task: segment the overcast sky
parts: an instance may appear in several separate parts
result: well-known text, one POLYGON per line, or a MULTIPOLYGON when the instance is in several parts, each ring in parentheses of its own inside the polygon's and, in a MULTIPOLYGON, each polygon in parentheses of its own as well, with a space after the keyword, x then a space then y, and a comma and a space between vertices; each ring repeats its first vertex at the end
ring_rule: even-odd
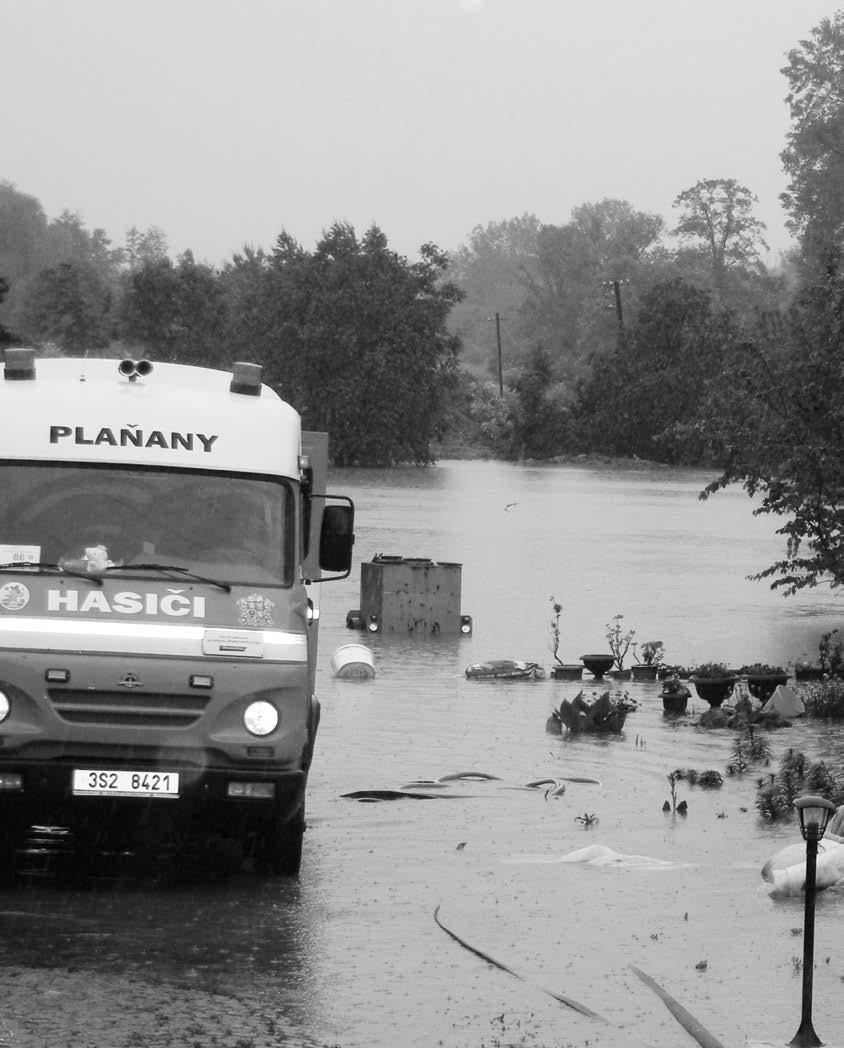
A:
POLYGON ((576 206, 613 196, 675 222, 674 197, 702 178, 736 178, 760 198, 757 210, 775 252, 789 246, 778 196, 786 185, 779 157, 790 124, 782 73, 787 51, 840 6, 812 0, 261 0, 0 0, 2 122, 0 126, 0 177, 39 199, 51 219, 67 208, 120 243, 129 227, 161 227, 174 254, 190 248, 198 258, 218 265, 245 243, 269 247, 284 228, 309 249, 334 220, 347 220, 361 233, 373 222, 381 227, 393 248, 412 259, 426 240, 452 251, 477 226, 531 212, 546 223, 565 223, 576 206))

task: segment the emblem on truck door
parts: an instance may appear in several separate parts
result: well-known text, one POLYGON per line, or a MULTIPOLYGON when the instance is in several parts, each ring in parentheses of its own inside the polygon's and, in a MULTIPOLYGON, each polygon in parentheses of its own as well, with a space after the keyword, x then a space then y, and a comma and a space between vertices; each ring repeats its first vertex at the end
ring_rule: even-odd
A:
POLYGON ((0 587, 0 606, 9 611, 18 611, 25 607, 30 602, 30 591, 23 583, 11 582, 0 587))
POLYGON ((142 686, 142 682, 135 674, 130 671, 125 674, 118 682, 118 686, 130 689, 142 686))
POLYGON ((273 624, 272 610, 276 606, 274 601, 260 593, 253 593, 236 601, 239 608, 239 625, 256 627, 261 626, 269 626, 273 624))

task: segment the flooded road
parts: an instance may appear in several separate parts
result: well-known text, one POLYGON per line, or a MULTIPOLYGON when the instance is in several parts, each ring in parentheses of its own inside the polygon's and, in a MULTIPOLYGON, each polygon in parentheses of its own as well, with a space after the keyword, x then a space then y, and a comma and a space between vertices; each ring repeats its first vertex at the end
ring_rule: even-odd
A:
MULTIPOLYGON (((699 504, 704 474, 448 463, 434 470, 338 474, 330 489, 352 493, 357 505, 357 561, 352 578, 321 591, 320 696, 324 712, 310 780, 304 859, 298 883, 247 876, 173 884, 103 882, 72 889, 34 884, 0 892, 0 954, 4 983, 0 1045, 141 1046, 438 1046, 675 1046, 693 1043, 630 965, 654 978, 727 1046, 790 1040, 800 1019, 803 900, 771 898, 759 868, 776 849, 799 838, 796 825, 763 823, 754 809, 755 776, 727 777, 734 733, 695 729, 699 699, 680 722, 664 719, 657 684, 623 684, 639 705, 618 737, 561 737, 545 733, 549 710, 579 687, 564 681, 489 683, 466 680, 465 667, 487 658, 523 658, 549 666, 550 595, 563 603, 561 655, 567 662, 605 648, 605 625, 616 613, 644 639, 663 639, 667 661, 786 662, 815 652, 820 633, 841 623, 840 603, 824 590, 786 601, 744 578, 781 555, 770 521, 752 517, 747 499, 731 491, 699 504), (346 612, 359 607, 359 563, 380 552, 462 562, 463 611, 474 616, 472 637, 429 639, 354 634, 345 628, 346 612), (330 653, 350 640, 366 642, 376 656, 374 680, 346 681, 330 677, 330 653), (679 767, 721 771, 720 791, 678 784, 688 817, 664 813, 669 771, 679 767), (428 798, 365 802, 343 796, 470 772, 497 778, 454 778, 428 798), (568 779, 562 797, 524 786, 542 778, 568 779), (433 919, 437 906, 442 925, 510 973, 463 947, 433 919), (596 1019, 566 1006, 546 991, 580 1002, 596 1019), (561 857, 589 847, 579 863, 561 857)), ((844 1042, 844 892, 820 894, 815 935, 814 1026, 827 1044, 844 1042)), ((789 746, 843 769, 844 728, 810 721, 770 735, 775 762, 789 746)))

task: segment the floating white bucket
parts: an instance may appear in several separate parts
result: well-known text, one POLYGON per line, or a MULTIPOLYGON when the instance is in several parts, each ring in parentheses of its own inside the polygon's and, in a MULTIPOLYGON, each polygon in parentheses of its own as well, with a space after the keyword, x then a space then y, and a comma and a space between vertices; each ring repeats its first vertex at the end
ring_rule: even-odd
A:
POLYGON ((354 643, 341 646, 333 654, 331 660, 333 676, 344 679, 369 679, 375 677, 374 658, 372 652, 366 646, 354 643))

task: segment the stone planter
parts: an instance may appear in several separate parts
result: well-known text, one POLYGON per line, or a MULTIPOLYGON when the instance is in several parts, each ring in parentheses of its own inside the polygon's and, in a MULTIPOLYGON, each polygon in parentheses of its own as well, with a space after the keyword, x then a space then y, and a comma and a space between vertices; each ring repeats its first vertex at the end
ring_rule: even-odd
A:
POLYGON ((770 699, 777 686, 786 684, 788 680, 788 674, 784 672, 777 674, 750 674, 746 675, 748 690, 753 697, 764 703, 770 699))
POLYGON ((588 654, 581 657, 581 661, 587 670, 594 675, 595 680, 602 680, 605 673, 607 673, 615 663, 615 657, 611 654, 588 654))
POLYGON ((723 677, 697 677, 693 675, 690 679, 695 686, 698 694, 702 700, 708 703, 711 708, 718 708, 731 695, 737 679, 735 675, 723 677))
POLYGON ((562 680, 577 681, 582 679, 583 665, 579 664, 560 664, 554 665, 551 669, 551 675, 553 679, 562 680))
POLYGON ((632 681, 656 681, 658 673, 658 667, 653 665, 638 664, 631 667, 632 681))
POLYGON ((664 713, 669 714, 682 714, 686 712, 689 696, 687 691, 674 694, 663 694, 662 698, 664 713))
POLYGON ((604 673, 606 677, 612 678, 614 680, 630 680, 631 676, 631 669, 612 669, 604 673))

